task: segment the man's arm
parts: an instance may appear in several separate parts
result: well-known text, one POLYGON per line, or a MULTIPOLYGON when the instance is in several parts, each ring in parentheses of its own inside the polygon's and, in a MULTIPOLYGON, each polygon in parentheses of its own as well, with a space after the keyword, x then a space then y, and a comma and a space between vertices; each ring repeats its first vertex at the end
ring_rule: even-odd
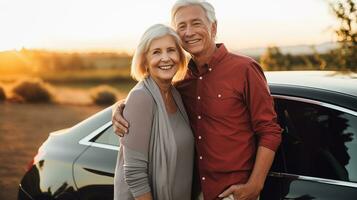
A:
POLYGON ((258 139, 258 146, 255 163, 253 167, 253 170, 247 183, 240 185, 233 185, 224 192, 223 191, 222 196, 226 196, 231 193, 240 200, 256 200, 264 185, 265 180, 274 159, 275 153, 281 141, 281 129, 277 122, 277 117, 274 108, 273 98, 271 97, 265 77, 261 68, 257 63, 252 62, 250 68, 247 69, 246 74, 245 92, 244 94, 246 103, 249 110, 250 117, 250 121, 252 128, 258 139))
POLYGON ((253 170, 247 183, 239 185, 233 185, 223 192, 219 197, 225 197, 233 194, 235 199, 244 200, 256 200, 259 196, 260 193, 263 188, 265 180, 270 169, 275 156, 275 152, 269 149, 262 146, 259 146, 256 157, 256 159, 253 170))
POLYGON ((115 103, 112 110, 112 120, 114 131, 118 136, 123 137, 125 133, 126 135, 128 132, 129 125, 127 121, 128 120, 125 120, 123 116, 123 112, 125 105, 125 99, 122 99, 115 103))
POLYGON ((135 200, 153 200, 151 192, 150 192, 148 193, 147 193, 139 197, 135 198, 135 200))
POLYGON ((258 190, 259 188, 259 192, 263 189, 264 183, 272 164, 274 159, 275 153, 275 152, 270 149, 266 148, 267 147, 260 146, 258 149, 254 166, 252 173, 247 183, 247 184, 251 185, 255 185, 258 190))

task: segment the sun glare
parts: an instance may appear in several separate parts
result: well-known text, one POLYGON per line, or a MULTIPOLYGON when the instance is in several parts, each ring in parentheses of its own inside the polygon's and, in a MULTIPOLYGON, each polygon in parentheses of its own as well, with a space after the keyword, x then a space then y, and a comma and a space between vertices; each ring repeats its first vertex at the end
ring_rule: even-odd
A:
MULTIPOLYGON (((133 51, 140 36, 146 28, 155 23, 165 23, 169 25, 170 9, 175 0, 137 1, 125 1, 109 0, 104 2, 97 0, 91 1, 79 0, 75 1, 65 0, 59 0, 49 1, 45 0, 29 1, 14 0, 10 1, 0 1, 0 23, 2 27, 0 38, 0 51, 11 50, 19 50, 23 48, 32 48, 62 50, 95 50, 110 50, 133 51)), ((274 1, 259 0, 245 1, 241 0, 233 1, 207 0, 215 6, 218 20, 218 42, 224 42, 232 49, 238 49, 250 47, 263 47, 270 43, 275 43, 279 45, 288 45, 300 43, 319 43, 331 40, 331 35, 324 34, 323 30, 329 26, 332 19, 329 15, 328 6, 322 1, 301 0, 297 1, 278 0, 274 1)))

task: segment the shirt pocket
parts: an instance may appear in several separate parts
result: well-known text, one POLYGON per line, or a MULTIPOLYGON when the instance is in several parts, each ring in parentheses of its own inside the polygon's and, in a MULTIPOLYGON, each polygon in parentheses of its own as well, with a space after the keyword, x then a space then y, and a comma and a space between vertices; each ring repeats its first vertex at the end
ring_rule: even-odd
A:
POLYGON ((235 103, 237 102, 237 98, 233 91, 225 90, 227 91, 221 91, 213 92, 209 93, 204 96, 206 104, 203 111, 207 113, 204 114, 206 114, 213 117, 225 117, 230 116, 230 113, 232 113, 234 109, 235 103))

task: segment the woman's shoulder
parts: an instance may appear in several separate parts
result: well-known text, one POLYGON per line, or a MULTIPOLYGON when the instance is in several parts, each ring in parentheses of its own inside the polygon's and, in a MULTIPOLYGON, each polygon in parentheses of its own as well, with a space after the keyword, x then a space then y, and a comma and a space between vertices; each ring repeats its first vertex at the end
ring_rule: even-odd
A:
POLYGON ((139 81, 129 93, 126 101, 127 103, 134 102, 135 102, 135 104, 139 103, 141 104, 150 105, 154 103, 154 100, 152 96, 142 81, 139 81))

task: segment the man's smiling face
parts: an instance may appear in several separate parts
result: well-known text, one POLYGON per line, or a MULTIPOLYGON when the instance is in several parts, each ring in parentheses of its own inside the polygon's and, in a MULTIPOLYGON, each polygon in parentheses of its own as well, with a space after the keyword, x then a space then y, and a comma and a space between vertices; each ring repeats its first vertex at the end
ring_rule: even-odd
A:
POLYGON ((203 55, 211 48, 215 46, 216 24, 209 22, 203 9, 203 8, 197 5, 193 5, 189 6, 186 6, 179 9, 176 13, 174 18, 175 22, 175 28, 182 41, 183 47, 189 53, 194 56, 198 56, 203 55))

